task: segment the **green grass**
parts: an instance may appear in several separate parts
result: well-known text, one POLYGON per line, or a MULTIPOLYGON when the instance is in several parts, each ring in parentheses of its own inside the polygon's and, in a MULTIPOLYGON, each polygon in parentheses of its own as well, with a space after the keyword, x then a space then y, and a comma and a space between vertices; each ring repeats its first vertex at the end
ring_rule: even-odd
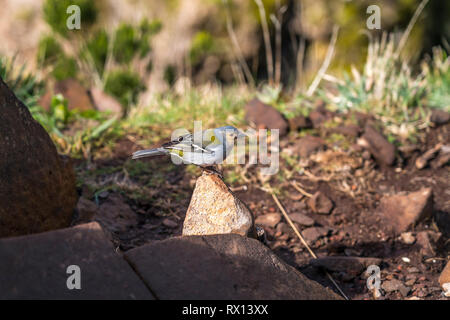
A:
POLYGON ((25 72, 26 66, 17 67, 15 60, 15 56, 11 59, 4 57, 0 57, 0 76, 8 86, 23 103, 30 108, 36 106, 39 99, 43 93, 44 85, 34 74, 25 72))

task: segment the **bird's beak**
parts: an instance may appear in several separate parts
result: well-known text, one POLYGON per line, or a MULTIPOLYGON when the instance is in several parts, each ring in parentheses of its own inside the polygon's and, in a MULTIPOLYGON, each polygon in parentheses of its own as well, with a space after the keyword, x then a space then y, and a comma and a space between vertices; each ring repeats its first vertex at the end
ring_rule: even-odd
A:
POLYGON ((238 138, 244 138, 248 136, 248 135, 241 131, 238 131, 237 139, 238 138))

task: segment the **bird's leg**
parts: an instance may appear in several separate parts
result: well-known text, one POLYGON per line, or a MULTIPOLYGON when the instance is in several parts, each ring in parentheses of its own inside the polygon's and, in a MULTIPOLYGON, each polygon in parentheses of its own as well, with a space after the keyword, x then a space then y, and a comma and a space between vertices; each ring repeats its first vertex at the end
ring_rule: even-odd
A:
POLYGON ((218 175, 222 180, 223 178, 222 172, 221 172, 213 166, 202 166, 201 169, 205 172, 209 174, 214 174, 218 175))

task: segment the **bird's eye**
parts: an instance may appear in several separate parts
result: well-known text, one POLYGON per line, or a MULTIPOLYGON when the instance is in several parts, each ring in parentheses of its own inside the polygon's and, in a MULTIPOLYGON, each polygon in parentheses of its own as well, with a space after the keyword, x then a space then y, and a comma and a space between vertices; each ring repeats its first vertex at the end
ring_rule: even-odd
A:
POLYGON ((181 135, 178 139, 179 142, 183 141, 183 137, 181 135))
POLYGON ((213 136, 215 135, 211 136, 211 142, 214 142, 215 140, 215 136, 213 136))

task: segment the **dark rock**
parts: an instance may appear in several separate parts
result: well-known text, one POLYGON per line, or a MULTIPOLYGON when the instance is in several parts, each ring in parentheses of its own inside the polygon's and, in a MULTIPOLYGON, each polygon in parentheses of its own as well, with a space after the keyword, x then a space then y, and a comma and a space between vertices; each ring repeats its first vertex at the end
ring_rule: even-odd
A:
POLYGON ((115 252, 111 243, 105 236, 100 226, 96 222, 71 228, 27 236, 9 238, 0 240, 0 281, 1 285, 0 300, 5 299, 153 299, 152 295, 127 263, 115 252), (77 265, 80 269, 81 289, 68 289, 67 282, 72 273, 66 273, 69 265, 77 265))
POLYGON ((92 221, 98 209, 98 207, 95 202, 89 200, 83 197, 80 197, 78 201, 76 209, 77 213, 77 217, 76 222, 77 224, 82 223, 86 223, 92 221))
POLYGON ((312 227, 305 229, 302 231, 302 235, 304 238, 308 243, 312 243, 321 238, 325 237, 329 235, 331 231, 331 229, 324 227, 312 227))
POLYGON ((126 258, 159 299, 212 299, 235 300, 244 299, 248 300, 273 299, 340 299, 337 295, 315 282, 308 279, 296 270, 282 261, 266 247, 256 240, 234 234, 177 237, 145 245, 127 252, 126 258))
POLYGON ((268 214, 261 215, 256 218, 255 223, 263 226, 266 227, 274 228, 281 220, 281 215, 277 213, 266 213, 268 214))
POLYGON ((358 276, 364 271, 371 265, 379 265, 382 260, 378 258, 354 257, 342 256, 331 256, 329 257, 324 257, 316 259, 311 260, 311 264, 316 267, 320 267, 332 272, 344 272, 349 274, 354 277, 358 276))
POLYGON ((320 214, 329 214, 333 208, 333 203, 326 195, 319 191, 318 191, 312 196, 314 197, 309 198, 307 202, 313 212, 320 214))
POLYGON ((289 119, 289 127, 291 131, 297 131, 303 129, 307 129, 312 128, 312 124, 309 118, 299 115, 289 119))
POLYGON ((266 104, 255 98, 249 102, 245 107, 245 120, 251 124, 254 124, 257 128, 274 129, 279 129, 279 133, 280 137, 286 135, 288 128, 288 123, 281 113, 271 106, 266 104))
POLYGON ((431 115, 430 117, 430 121, 438 125, 441 125, 446 123, 450 121, 450 113, 443 110, 437 109, 432 109, 431 115))
POLYGON ((0 237, 20 235, 45 231, 69 226, 72 219, 77 197, 75 186, 75 175, 70 160, 65 157, 60 157, 52 141, 42 126, 33 119, 27 107, 15 97, 13 93, 0 78, 0 219, 0 237))
POLYGON ((387 141, 385 137, 377 131, 370 125, 366 125, 364 133, 359 142, 361 144, 370 151, 370 152, 380 165, 390 166, 394 164, 395 158, 395 152, 396 150, 394 145, 387 141))
POLYGON ((385 196, 380 200, 379 212, 387 223, 389 228, 399 234, 406 231, 421 221, 426 219, 432 215, 433 205, 433 194, 431 188, 423 188, 421 190, 407 194, 398 194, 390 196, 385 196))
POLYGON ((82 111, 91 110, 95 109, 87 90, 77 81, 73 79, 65 79, 55 83, 54 87, 50 90, 48 90, 40 100, 39 103, 47 112, 50 108, 53 95, 59 94, 63 95, 68 102, 68 109, 72 110, 76 109, 82 111))
POLYGON ((290 217, 292 221, 304 226, 310 226, 314 225, 315 221, 311 218, 307 216, 300 213, 292 213, 294 214, 289 214, 289 218, 290 217))
POLYGON ((309 157, 311 154, 320 149, 325 145, 325 143, 321 138, 312 136, 305 136, 297 141, 294 146, 294 150, 297 150, 298 154, 301 156, 299 157, 305 158, 309 157))

